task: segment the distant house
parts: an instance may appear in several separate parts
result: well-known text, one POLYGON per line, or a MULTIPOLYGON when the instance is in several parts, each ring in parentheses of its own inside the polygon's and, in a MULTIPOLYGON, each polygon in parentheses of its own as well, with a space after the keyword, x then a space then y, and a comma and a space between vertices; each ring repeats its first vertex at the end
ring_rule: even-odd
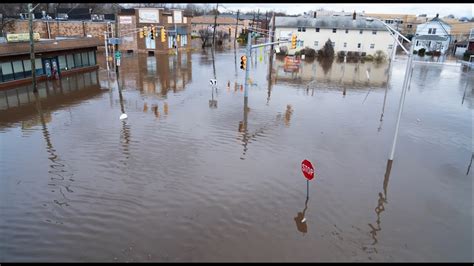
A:
POLYGON ((415 34, 416 38, 415 46, 413 51, 417 51, 423 48, 428 52, 429 51, 433 52, 436 51, 445 54, 448 48, 450 43, 453 41, 450 34, 451 30, 451 26, 442 20, 437 16, 429 21, 418 26, 415 34))
MULTIPOLYGON (((361 54, 374 55, 377 50, 381 50, 387 55, 391 54, 393 47, 394 40, 385 26, 380 22, 376 20, 364 17, 359 17, 355 14, 348 16, 286 17, 276 17, 275 26, 275 38, 281 40, 290 40, 292 35, 296 35, 298 41, 296 51, 300 50, 307 47, 319 50, 323 48, 326 42, 330 39, 335 52, 337 53, 341 51, 361 54)), ((291 47, 291 43, 279 45, 282 46, 291 47)), ((290 49, 290 53, 295 52, 290 49)))

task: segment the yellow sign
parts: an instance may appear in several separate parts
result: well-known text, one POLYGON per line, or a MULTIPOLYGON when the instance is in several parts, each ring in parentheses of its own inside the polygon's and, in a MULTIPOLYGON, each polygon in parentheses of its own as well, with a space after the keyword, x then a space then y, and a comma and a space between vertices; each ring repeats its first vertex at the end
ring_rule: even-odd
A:
MULTIPOLYGON (((19 33, 15 34, 7 34, 7 41, 10 42, 25 42, 30 40, 30 38, 29 33, 19 33)), ((40 39, 40 34, 38 33, 33 33, 33 40, 35 41, 39 41, 40 39)))

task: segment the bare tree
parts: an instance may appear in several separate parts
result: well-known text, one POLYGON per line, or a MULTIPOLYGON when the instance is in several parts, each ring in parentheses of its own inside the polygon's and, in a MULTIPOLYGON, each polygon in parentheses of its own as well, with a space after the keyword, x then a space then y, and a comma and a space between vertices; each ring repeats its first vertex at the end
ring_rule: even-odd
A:
POLYGON ((20 3, 22 4, 0 4, 0 32, 1 36, 5 36, 5 30, 13 26, 15 17, 16 18, 18 18, 18 14, 21 13, 25 12, 27 9, 27 4, 25 3, 26 4, 20 3))

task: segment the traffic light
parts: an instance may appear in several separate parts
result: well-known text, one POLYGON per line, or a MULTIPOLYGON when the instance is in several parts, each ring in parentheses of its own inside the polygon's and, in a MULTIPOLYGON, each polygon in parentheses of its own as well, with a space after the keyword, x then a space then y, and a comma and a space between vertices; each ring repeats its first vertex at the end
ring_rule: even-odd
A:
POLYGON ((143 29, 141 29, 139 30, 140 38, 144 38, 144 34, 143 29))
POLYGON ((291 49, 296 49, 297 37, 296 35, 293 35, 291 41, 291 49))
POLYGON ((240 68, 244 70, 246 69, 246 65, 247 59, 245 55, 243 56, 241 56, 241 64, 240 68))
POLYGON ((164 28, 161 28, 161 41, 164 42, 166 41, 165 30, 164 28))
POLYGON ((150 36, 151 39, 154 40, 154 26, 152 26, 150 32, 151 35, 150 36))

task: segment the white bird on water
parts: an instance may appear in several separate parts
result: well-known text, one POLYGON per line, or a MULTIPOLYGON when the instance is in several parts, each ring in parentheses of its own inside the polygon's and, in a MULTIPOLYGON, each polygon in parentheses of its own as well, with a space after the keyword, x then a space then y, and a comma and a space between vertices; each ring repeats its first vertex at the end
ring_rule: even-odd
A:
POLYGON ((127 114, 123 113, 122 115, 121 113, 120 120, 123 120, 127 118, 128 117, 127 114))

